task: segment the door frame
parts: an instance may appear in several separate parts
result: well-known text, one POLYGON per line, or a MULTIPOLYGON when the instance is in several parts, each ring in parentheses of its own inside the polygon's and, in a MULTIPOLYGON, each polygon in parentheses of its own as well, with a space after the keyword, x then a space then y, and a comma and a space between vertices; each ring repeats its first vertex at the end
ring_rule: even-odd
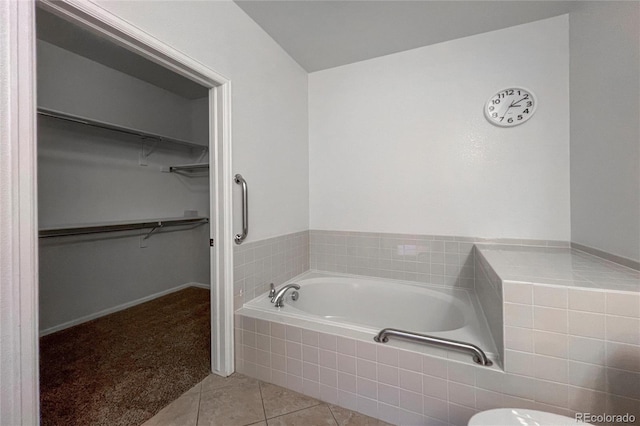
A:
POLYGON ((209 88, 209 118, 210 203, 211 209, 210 233, 215 242, 211 252, 211 370, 224 377, 234 372, 233 319, 233 270, 231 112, 231 80, 207 67, 91 2, 80 0, 9 0, 0 2, 0 39, 0 65, 0 85, 0 135, 3 141, 0 147, 0 349, 2 356, 0 374, 3 390, 0 396, 0 424, 39 424, 38 301, 37 146, 35 8, 40 7, 120 45, 181 75, 209 88))

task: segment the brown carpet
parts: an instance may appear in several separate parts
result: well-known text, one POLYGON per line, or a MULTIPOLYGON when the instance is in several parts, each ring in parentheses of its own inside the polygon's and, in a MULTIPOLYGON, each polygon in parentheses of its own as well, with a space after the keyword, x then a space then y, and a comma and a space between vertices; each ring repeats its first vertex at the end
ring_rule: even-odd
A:
POLYGON ((139 425, 208 375, 210 370, 210 307, 209 290, 191 287, 133 307, 41 338, 40 351, 41 425, 139 425))

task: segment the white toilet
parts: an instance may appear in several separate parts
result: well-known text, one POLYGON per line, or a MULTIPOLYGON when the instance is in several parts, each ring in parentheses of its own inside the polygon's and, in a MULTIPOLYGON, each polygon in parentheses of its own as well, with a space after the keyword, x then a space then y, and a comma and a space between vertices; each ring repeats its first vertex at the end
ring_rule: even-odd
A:
POLYGON ((569 417, 536 410, 509 408, 494 409, 481 412, 474 415, 469 421, 468 426, 565 426, 576 426, 576 419, 569 417))

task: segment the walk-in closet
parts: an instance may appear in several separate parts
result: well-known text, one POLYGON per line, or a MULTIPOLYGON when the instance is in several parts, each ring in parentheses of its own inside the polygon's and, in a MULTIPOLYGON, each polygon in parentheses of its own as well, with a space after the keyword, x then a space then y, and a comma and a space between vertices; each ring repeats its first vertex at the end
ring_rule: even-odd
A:
POLYGON ((210 287, 212 274, 210 221, 214 220, 211 208, 209 161, 209 89, 46 11, 37 10, 37 36, 39 287, 41 421, 43 425, 98 424, 140 424, 210 373, 211 353, 210 287))

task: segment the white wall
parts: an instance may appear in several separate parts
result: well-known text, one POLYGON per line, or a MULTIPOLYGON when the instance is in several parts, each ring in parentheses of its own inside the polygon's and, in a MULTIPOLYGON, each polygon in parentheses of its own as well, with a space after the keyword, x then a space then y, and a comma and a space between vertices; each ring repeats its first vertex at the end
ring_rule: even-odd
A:
MULTIPOLYGON (((122 2, 100 1, 101 6, 232 80, 233 125, 233 173, 241 173, 249 183, 250 231, 247 242, 308 229, 309 218, 307 96, 307 74, 253 21, 232 1, 200 2, 196 1, 154 2, 151 8, 147 2, 122 2)), ((236 209, 234 220, 236 233, 241 229, 240 210, 236 209)), ((240 191, 236 185, 236 202, 239 203, 240 191)))
POLYGON ((569 144, 568 19, 567 15, 373 59, 310 74, 309 80, 310 198, 310 229, 364 231, 448 235, 569 240, 569 144), (531 120, 515 128, 499 128, 489 124, 483 115, 483 105, 494 92, 511 86, 521 86, 531 89, 538 98, 538 109, 531 120))
POLYGON ((570 16, 571 142, 571 210, 572 241, 634 260, 640 261, 640 81, 640 4, 636 2, 582 2, 570 16))
MULTIPOLYGON (((91 118, 166 136, 197 142, 204 145, 208 145, 208 138, 206 133, 197 132, 198 139, 194 139, 194 130, 192 122, 193 112, 201 105, 209 105, 206 101, 188 99, 83 57, 39 39, 37 44, 38 54, 38 105, 67 113, 91 118), (121 98, 127 98, 127 102, 121 102, 121 98)), ((204 129, 208 128, 206 118, 204 114, 204 129)))

